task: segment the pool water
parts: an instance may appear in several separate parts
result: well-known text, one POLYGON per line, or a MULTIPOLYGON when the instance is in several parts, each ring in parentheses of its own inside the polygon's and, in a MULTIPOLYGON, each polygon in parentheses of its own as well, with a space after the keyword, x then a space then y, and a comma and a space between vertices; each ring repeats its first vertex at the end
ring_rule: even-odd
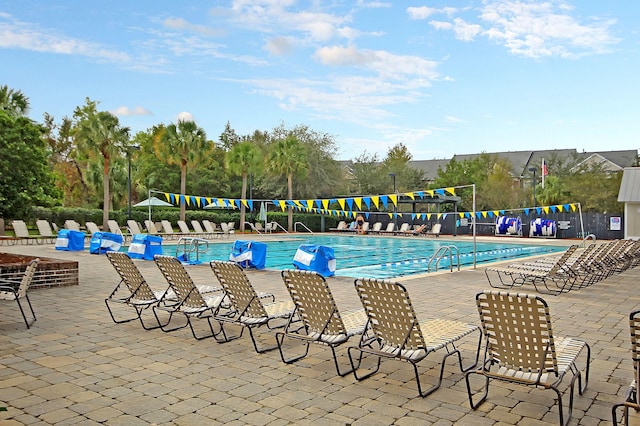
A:
MULTIPOLYGON (((314 236, 283 238, 277 241, 263 241, 267 244, 266 269, 279 270, 293 268, 292 260, 300 244, 314 244, 327 246, 333 248, 336 259, 336 275, 351 277, 391 278, 408 275, 436 271, 435 261, 429 265, 430 258, 441 248, 447 246, 455 246, 460 255, 460 267, 473 265, 473 241, 453 241, 436 238, 432 239, 418 237, 412 238, 341 236, 314 236)), ((480 264, 504 260, 563 251, 566 247, 528 245, 508 243, 494 243, 476 242, 476 263, 480 264)), ((226 243, 211 243, 200 249, 199 260, 204 263, 213 260, 229 260, 233 239, 226 243)), ((182 253, 174 245, 163 243, 163 254, 174 256, 182 253)), ((437 270, 449 269, 449 257, 447 254, 438 264, 437 270)), ((454 249, 454 269, 456 258, 454 249)), ((246 241, 251 238, 241 238, 246 241)), ((193 253, 190 258, 195 259, 193 253)))

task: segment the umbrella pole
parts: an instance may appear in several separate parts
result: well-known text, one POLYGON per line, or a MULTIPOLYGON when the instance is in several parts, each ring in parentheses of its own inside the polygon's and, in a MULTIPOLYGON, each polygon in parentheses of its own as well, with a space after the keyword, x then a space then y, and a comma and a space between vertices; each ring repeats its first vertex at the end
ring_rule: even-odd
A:
MULTIPOLYGON (((151 202, 149 202, 148 210, 148 214, 149 222, 151 222, 151 202)), ((148 200, 152 199, 151 198, 151 192, 149 189, 148 194, 148 200)))

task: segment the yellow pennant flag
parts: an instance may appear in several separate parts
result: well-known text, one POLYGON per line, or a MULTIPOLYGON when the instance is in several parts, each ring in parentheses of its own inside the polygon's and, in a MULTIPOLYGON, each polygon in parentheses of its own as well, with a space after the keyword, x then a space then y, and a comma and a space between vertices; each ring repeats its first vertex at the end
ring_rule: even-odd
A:
POLYGON ((455 188, 453 187, 448 187, 450 188, 445 188, 445 191, 455 196, 455 188))
POLYGON ((343 211, 345 210, 345 199, 343 198, 341 198, 337 200, 340 206, 343 211))
POLYGON ((432 190, 426 190, 425 193, 427 194, 431 197, 435 196, 434 195, 434 191, 432 190))
POLYGON ((282 211, 284 212, 286 207, 286 202, 283 200, 278 200, 278 203, 282 211))
POLYGON ((391 201, 394 206, 397 206, 398 195, 396 194, 389 194, 388 197, 391 201))
POLYGON ((415 200, 415 194, 412 192, 407 193, 403 194, 405 195, 412 199, 413 200, 415 200))
POLYGON ((373 203, 376 208, 379 208, 379 196, 372 196, 371 199, 373 203))
POLYGON ((460 218, 464 218, 465 213, 463 212, 462 212, 458 213, 458 214, 460 218))
POLYGON ((358 210, 361 210, 362 208, 362 197, 357 197, 353 199, 356 205, 358 210))
POLYGON ((573 212, 577 211, 576 210, 576 205, 574 204, 570 204, 570 206, 573 212))
POLYGON ((246 199, 242 199, 240 200, 241 202, 245 207, 246 208, 247 208, 249 207, 248 203, 246 199))
POLYGON ((329 203, 330 200, 328 199, 322 199, 322 206, 325 210, 328 209, 329 203))
POLYGON ((307 205, 309 209, 312 209, 314 206, 314 200, 305 200, 307 201, 307 205))
POLYGON ((550 207, 546 206, 544 208, 543 206, 543 210, 547 215, 549 212, 549 208, 550 207))

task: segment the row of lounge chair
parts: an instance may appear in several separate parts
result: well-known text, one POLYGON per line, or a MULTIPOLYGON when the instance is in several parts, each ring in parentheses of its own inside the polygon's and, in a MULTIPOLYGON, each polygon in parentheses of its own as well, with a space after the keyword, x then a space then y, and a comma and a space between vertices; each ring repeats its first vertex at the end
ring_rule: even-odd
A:
POLYGON ((379 369, 382 359, 406 361, 413 366, 419 396, 425 397, 441 387, 446 360, 454 355, 461 372, 465 374, 470 407, 475 410, 487 398, 490 379, 550 389, 556 391, 560 423, 565 424, 571 416, 576 381, 581 395, 589 382, 590 347, 587 343, 573 338, 559 338, 553 334, 549 309, 545 301, 538 296, 495 291, 484 291, 475 296, 482 326, 441 319, 419 321, 406 288, 402 284, 387 280, 360 278, 353 283, 363 308, 340 313, 325 278, 313 271, 283 270, 281 275, 291 300, 279 301, 259 295, 242 269, 236 263, 213 261, 209 265, 221 286, 219 290, 203 294, 193 282, 185 268, 175 257, 156 256, 155 261, 170 286, 163 292, 154 292, 126 253, 108 252, 107 256, 120 275, 121 281, 105 302, 114 321, 118 322, 110 305, 120 303, 133 308, 136 314, 125 321, 139 320, 145 329, 159 328, 167 332, 190 325, 194 338, 213 337, 217 342, 224 343, 240 337, 245 328, 249 332, 255 351, 261 353, 277 348, 283 363, 293 363, 307 356, 311 343, 330 347, 337 375, 344 376, 352 373, 357 381, 373 376, 379 369), (439 376, 428 388, 423 386, 418 364, 434 352, 442 353, 439 376), (478 332, 478 343, 475 359, 470 365, 464 366, 461 353, 456 346, 462 339, 478 332), (569 405, 566 415, 561 392, 558 387, 566 375, 571 375, 569 405), (275 344, 267 345, 263 334, 259 340, 255 333, 262 326, 275 330, 275 344), (206 320, 208 333, 197 337, 193 324, 195 320, 206 320), (339 355, 337 349, 348 342, 352 336, 358 336, 358 343, 348 347, 345 354, 339 355), (187 322, 176 327, 168 325, 176 314, 183 314, 187 322), (143 312, 150 308, 154 315, 153 326, 143 321, 143 312), (227 324, 242 326, 240 334, 229 336, 227 324), (481 387, 471 379, 474 373, 484 378, 481 387), (480 388, 484 388, 478 401, 473 398, 480 388), (512 345, 515 340, 526 341, 528 345, 512 345), (293 344, 302 342, 302 348, 293 344), (339 360, 348 358, 348 364, 339 360))
POLYGON ((576 244, 571 246, 559 256, 529 262, 509 264, 505 266, 487 267, 485 271, 489 284, 495 288, 509 289, 530 285, 539 293, 556 295, 587 287, 617 273, 640 264, 640 241, 632 240, 614 240, 598 244, 594 243, 580 250, 576 244))
MULTIPOLYGON (((366 234, 404 235, 412 235, 416 236, 423 235, 440 236, 441 224, 439 223, 434 224, 431 229, 427 229, 427 224, 415 225, 414 224, 413 229, 409 223, 402 223, 399 229, 395 228, 396 224, 393 222, 388 223, 386 228, 382 230, 382 222, 377 222, 370 226, 370 223, 365 221, 362 226, 361 233, 366 234)), ((331 231, 340 232, 358 232, 356 220, 349 224, 341 220, 335 228, 330 228, 331 231)))
MULTIPOLYGON (((122 227, 114 220, 109 220, 107 232, 122 235, 125 240, 136 234, 148 233, 154 235, 159 235, 169 239, 177 239, 181 237, 189 237, 210 238, 227 237, 235 232, 233 222, 216 224, 207 220, 200 221, 196 220, 191 221, 192 231, 185 221, 176 221, 180 231, 176 232, 169 221, 165 220, 155 223, 146 219, 144 231, 138 222, 128 219, 126 227, 122 227)), ((38 234, 32 234, 23 220, 13 220, 11 224, 14 231, 15 237, 0 238, 0 244, 12 245, 17 243, 32 244, 55 243, 59 229, 57 225, 46 220, 37 220, 36 225, 38 229, 38 234)), ((95 222, 89 221, 85 222, 84 229, 76 220, 65 220, 64 229, 79 231, 86 231, 86 237, 89 238, 97 232, 101 232, 100 228, 95 222)))

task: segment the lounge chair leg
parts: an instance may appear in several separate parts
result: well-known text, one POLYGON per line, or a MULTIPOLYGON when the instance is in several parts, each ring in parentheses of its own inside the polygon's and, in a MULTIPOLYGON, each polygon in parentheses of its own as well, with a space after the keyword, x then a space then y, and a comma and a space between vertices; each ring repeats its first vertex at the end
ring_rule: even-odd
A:
POLYGON ((376 355, 377 361, 376 368, 363 375, 359 376, 357 372, 359 368, 362 363, 363 355, 364 357, 364 352, 360 348, 354 347, 349 347, 348 350, 348 354, 355 378, 359 381, 366 379, 378 372, 381 364, 381 357, 376 355), (357 366, 354 362, 354 358, 352 355, 352 350, 356 350, 359 351, 358 361, 357 366))
POLYGON ((472 410, 475 410, 487 399, 489 390, 489 378, 477 370, 470 370, 465 374, 465 378, 470 406, 472 410), (476 374, 480 375, 485 379, 484 392, 481 398, 474 404, 473 397, 473 392, 471 388, 470 377, 472 374, 476 374))
POLYGON ((278 348, 278 345, 270 346, 262 348, 259 348, 254 334, 253 331, 253 327, 245 327, 249 329, 249 332, 255 351, 260 354, 274 350, 278 348))
MULTIPOLYGON (((36 321, 35 314, 32 321, 30 323, 26 316, 25 312, 17 296, 15 299, 21 312, 23 319, 28 329, 29 329, 32 323, 36 321)), ((31 307, 31 311, 33 312, 33 310, 31 307)), ((29 306, 31 306, 30 303, 29 301, 29 306)))
POLYGON ((301 359, 305 358, 308 354, 310 343, 305 341, 306 349, 303 354, 298 356, 286 359, 284 355, 283 348, 283 344, 286 337, 285 333, 279 332, 275 335, 276 341, 281 358, 282 362, 286 364, 291 364, 301 359))
POLYGON ((341 377, 344 377, 349 374, 354 372, 355 369, 358 368, 361 362, 361 356, 358 360, 358 362, 357 366, 355 366, 351 363, 351 359, 350 362, 351 368, 346 371, 341 372, 338 361, 337 357, 338 357, 335 346, 331 346, 332 354, 333 354, 334 364, 335 365, 337 374, 341 377))

